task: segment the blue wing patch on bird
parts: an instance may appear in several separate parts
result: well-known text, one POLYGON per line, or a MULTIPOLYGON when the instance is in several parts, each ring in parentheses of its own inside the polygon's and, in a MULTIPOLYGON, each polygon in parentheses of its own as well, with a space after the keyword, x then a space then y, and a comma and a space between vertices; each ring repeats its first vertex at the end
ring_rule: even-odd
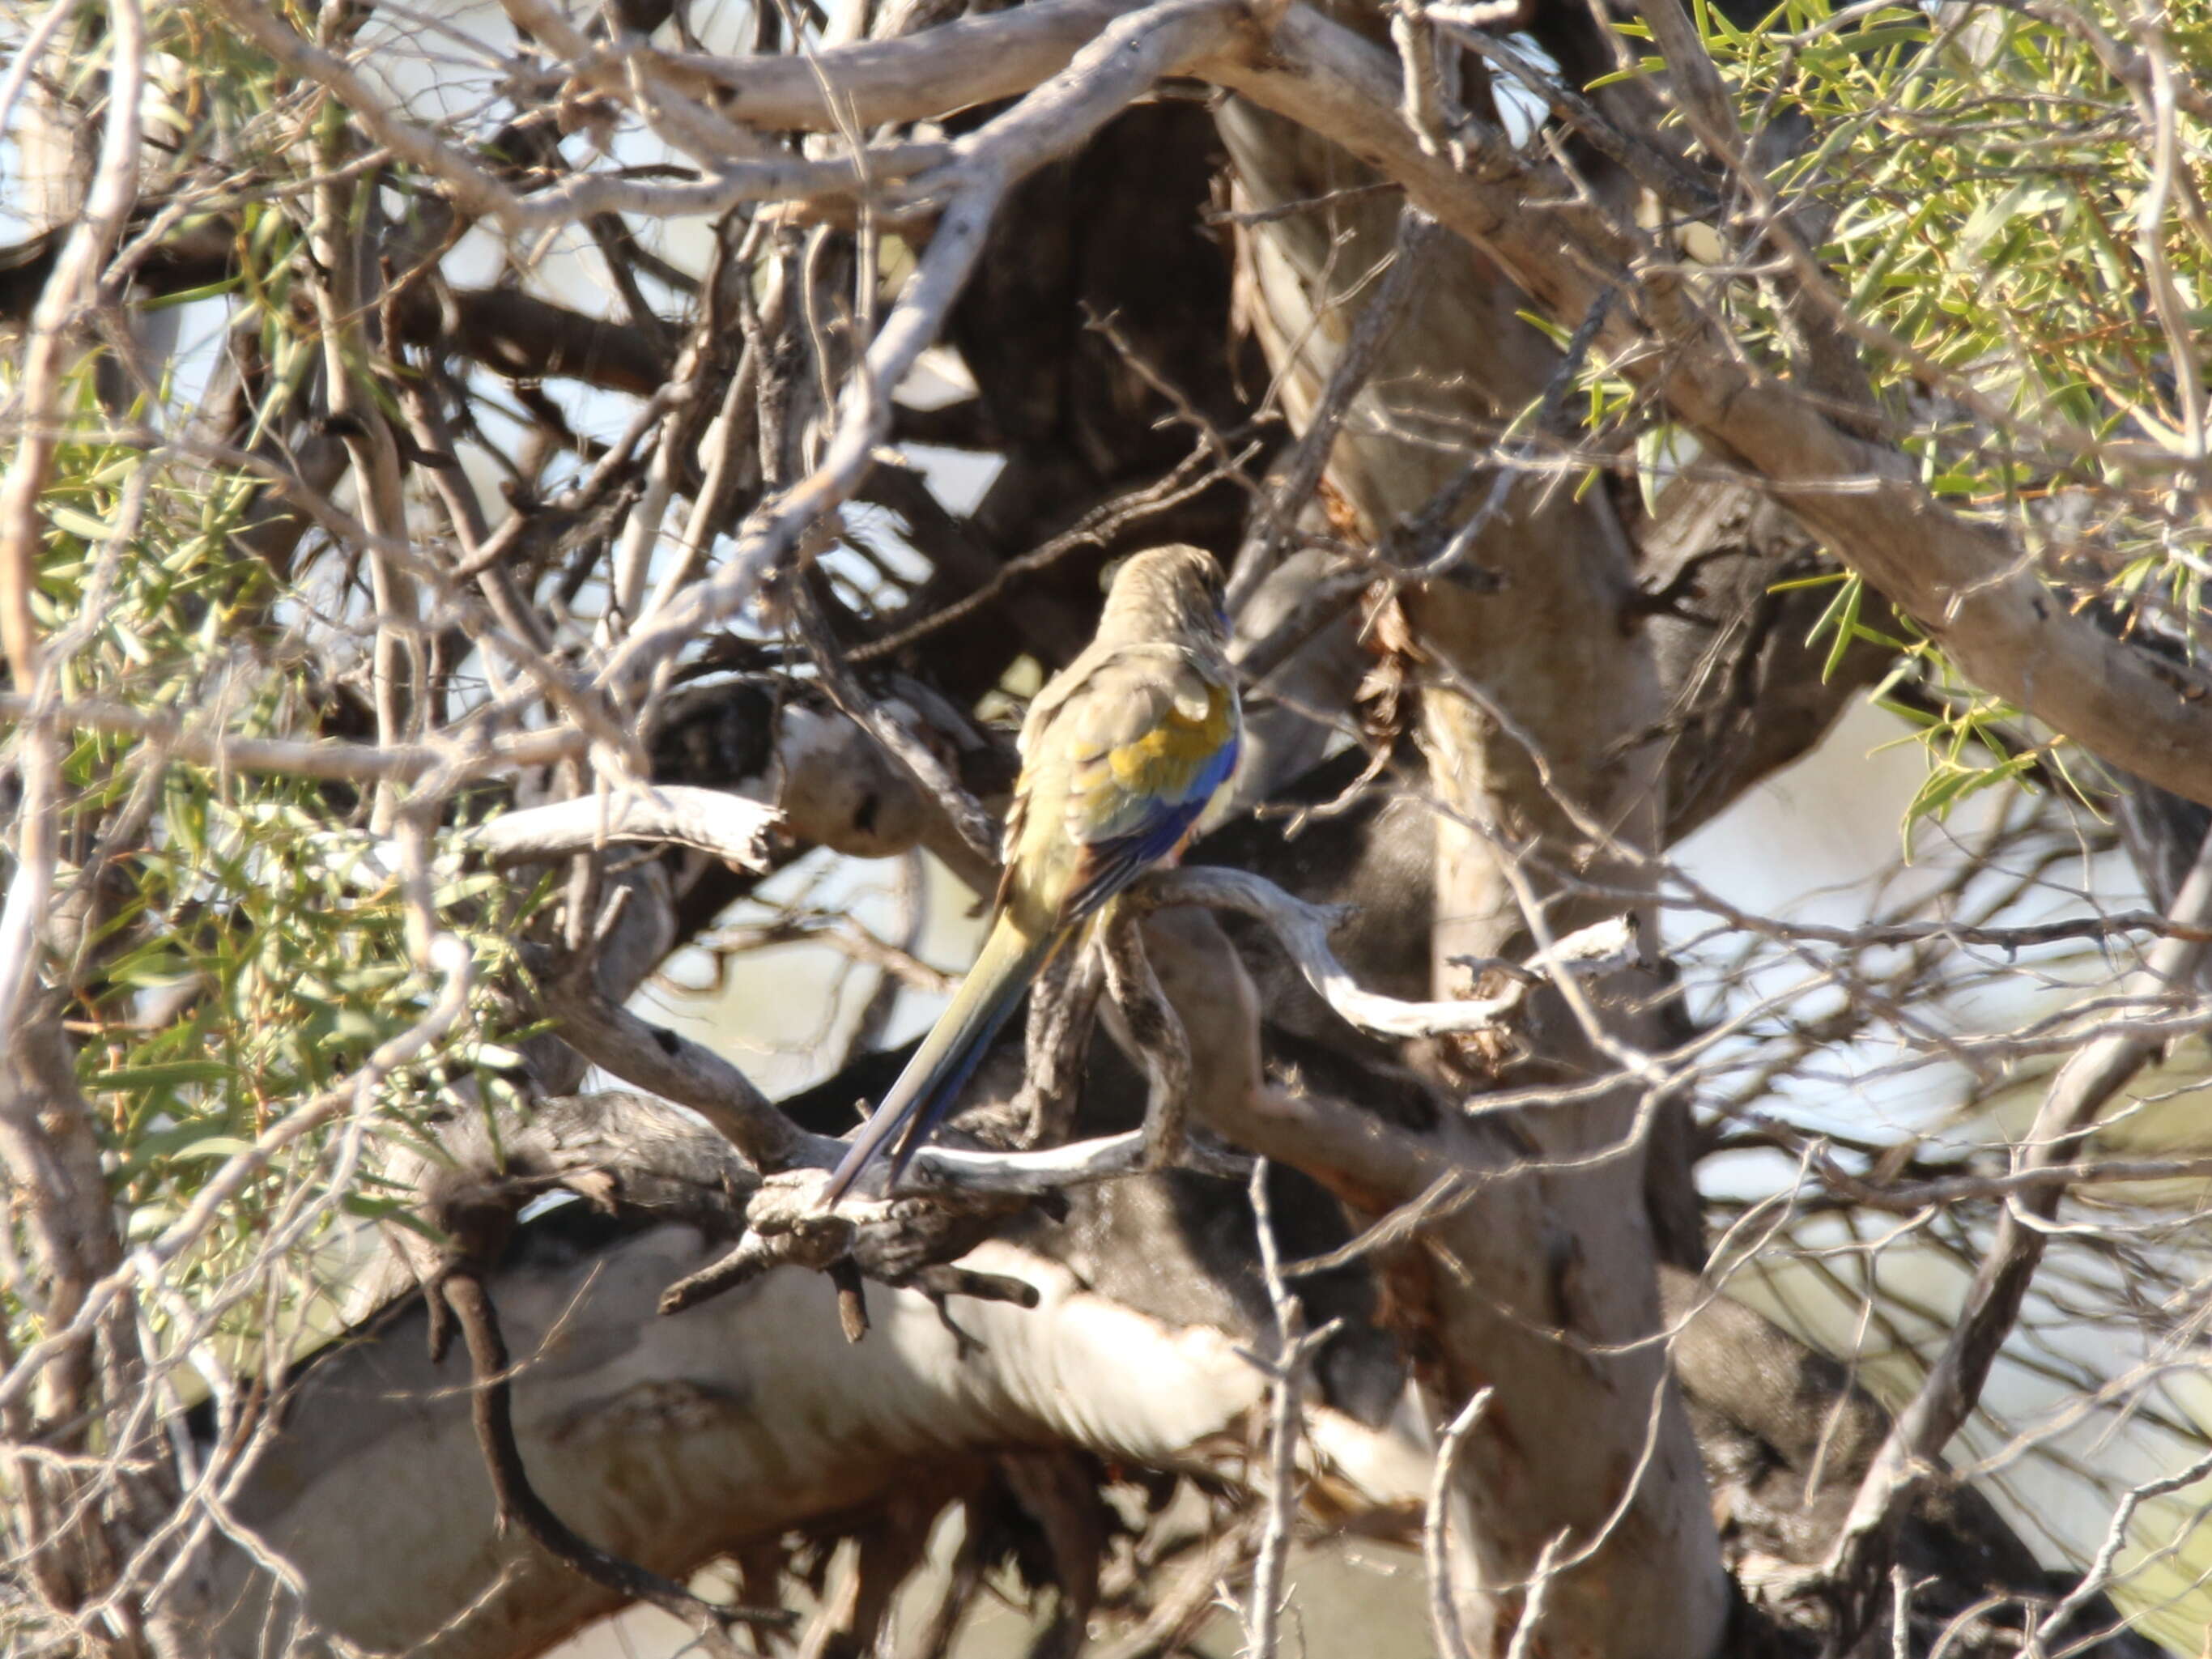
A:
POLYGON ((1178 799, 1155 801, 1153 814, 1141 827, 1123 835, 1087 845, 1078 875, 1063 902, 1061 915, 1071 922, 1094 913, 1152 866, 1174 852, 1199 821, 1213 796, 1233 773, 1241 744, 1233 732, 1229 740, 1207 758, 1192 776, 1187 793, 1178 799))
POLYGON ((1180 691, 1172 702, 1152 702, 1146 724, 1133 732, 1124 717, 1114 738, 1090 750, 1075 749, 1067 786, 1067 823, 1078 842, 1099 845, 1147 833, 1159 811, 1208 800, 1233 766, 1238 729, 1234 690, 1225 684, 1198 685, 1180 691))

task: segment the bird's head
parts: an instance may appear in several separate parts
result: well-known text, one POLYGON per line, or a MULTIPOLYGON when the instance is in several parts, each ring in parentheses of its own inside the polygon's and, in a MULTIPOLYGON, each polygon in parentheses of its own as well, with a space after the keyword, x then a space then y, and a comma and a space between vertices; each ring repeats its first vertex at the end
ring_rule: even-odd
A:
POLYGON ((1176 639, 1220 646, 1226 642, 1227 623, 1224 609, 1224 578, 1212 555, 1194 545, 1175 544, 1139 552, 1123 561, 1114 574, 1097 633, 1101 641, 1176 639))

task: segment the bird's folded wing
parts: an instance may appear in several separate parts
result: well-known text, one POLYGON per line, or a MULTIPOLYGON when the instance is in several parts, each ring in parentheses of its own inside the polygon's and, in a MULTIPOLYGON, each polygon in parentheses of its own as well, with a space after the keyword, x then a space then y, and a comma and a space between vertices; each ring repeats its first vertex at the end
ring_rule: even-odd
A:
POLYGON ((1235 696, 1228 684, 1212 682, 1187 658, 1146 653, 1146 657, 1103 665, 1079 696, 1067 701, 1047 739, 1065 765, 1064 827, 1070 841, 1084 849, 1081 866, 1066 896, 1063 914, 1073 918, 1095 908, 1182 841, 1235 767, 1238 735, 1235 696))

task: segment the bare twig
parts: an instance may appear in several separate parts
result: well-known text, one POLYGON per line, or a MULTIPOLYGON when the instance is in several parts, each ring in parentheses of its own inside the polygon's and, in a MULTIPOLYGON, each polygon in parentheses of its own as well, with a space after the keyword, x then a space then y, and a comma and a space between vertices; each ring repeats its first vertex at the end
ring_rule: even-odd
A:
POLYGON ((2189 1489, 2212 1476, 2212 1455, 2207 1455, 2181 1471, 2131 1486, 2116 1509, 2097 1553, 2073 1589, 2047 1612, 2031 1631, 2024 1650, 2030 1659, 2045 1659, 2051 1644, 2064 1632, 2066 1626, 2095 1598, 2115 1583, 2118 1558, 2130 1539, 2135 1517, 2143 1504, 2189 1489))
POLYGON ((1530 1573, 1526 1593, 1504 1659, 1528 1659, 1534 1650, 1548 1592, 1558 1577, 1559 1562, 1566 1535, 1564 1532, 1547 1540, 1530 1573))
POLYGON ((676 1583, 590 1543, 570 1528, 536 1491, 521 1455, 513 1422, 509 1358, 495 1307, 477 1267, 463 1265, 445 1274, 437 1289, 464 1334, 473 1371, 472 1416, 501 1521, 511 1520, 565 1566, 628 1600, 647 1601, 693 1628, 704 1650, 720 1659, 737 1659, 738 1650, 728 1637, 732 1623, 789 1625, 796 1616, 779 1609, 757 1609, 707 1602, 676 1583))
POLYGON ((1231 617, 1237 614, 1279 561, 1285 532, 1305 508, 1325 471, 1341 422, 1372 374, 1382 350, 1410 311, 1434 264, 1430 257, 1443 236, 1439 228, 1426 216, 1409 208, 1401 211, 1389 267, 1362 307, 1299 439, 1241 547, 1228 584, 1225 604, 1231 617))
POLYGON ((1425 149, 1435 155, 1449 155, 1449 132, 1465 118, 1458 105, 1456 82, 1456 59, 1447 59, 1438 53, 1437 29, 1419 5, 1402 3, 1390 8, 1389 29, 1403 66, 1401 112, 1407 125, 1417 134, 1425 149), (1451 73, 1447 74, 1446 61, 1452 63, 1451 73))
POLYGON ((1482 503, 1443 543, 1431 557, 1413 568, 1411 579, 1427 581, 1456 569, 1505 508, 1527 464, 1536 458, 1538 447, 1558 430, 1567 396, 1583 371, 1589 352, 1611 308, 1611 295, 1600 292, 1580 322, 1547 383, 1522 438, 1501 443, 1495 453, 1496 475, 1482 503))
POLYGON ((894 763, 909 775, 921 793, 963 842, 975 868, 995 869, 999 854, 998 826, 935 753, 860 687, 837 641, 818 613, 810 596, 801 592, 793 596, 792 609, 797 627, 817 665, 819 682, 834 705, 875 740, 894 763))
POLYGON ((704 630, 750 603, 767 574, 793 554, 816 522, 851 498, 892 424, 891 393, 937 334, 981 250, 1000 200, 1016 179, 1079 144, 1169 70, 1220 43, 1236 15, 1233 0, 1159 0, 1158 3, 1117 19, 1059 74, 956 146, 957 160, 915 181, 916 193, 945 202, 926 252, 843 394, 835 431, 815 471, 764 508, 721 569, 671 603, 636 629, 602 670, 602 682, 616 688, 640 688, 667 658, 704 630))
MULTIPOLYGON (((362 782, 412 781, 441 772, 457 779, 527 769, 584 756, 589 745, 584 733, 570 726, 553 726, 500 738, 480 721, 463 724, 422 742, 382 745, 333 739, 302 740, 221 736, 167 714, 96 700, 59 702, 46 715, 57 726, 140 737, 189 763, 244 771, 362 782)), ((0 719, 29 720, 36 712, 32 700, 16 693, 0 693, 0 719)))
POLYGON ((496 866, 548 860, 617 842, 681 845, 711 854, 736 866, 763 873, 769 866, 772 842, 783 820, 775 809, 726 792, 679 785, 658 785, 614 792, 509 812, 464 833, 461 844, 496 866))
MULTIPOLYGON (((368 375, 368 317, 374 307, 362 248, 355 232, 356 183, 339 171, 352 156, 353 133, 344 126, 327 124, 318 131, 317 149, 322 170, 313 185, 308 237, 313 256, 308 285, 319 318, 327 424, 340 437, 349 458, 357 510, 365 528, 374 613, 368 682, 380 747, 420 738, 430 720, 428 643, 421 631, 421 592, 415 577, 398 447, 381 400, 374 396, 368 375)), ((391 830, 401 806, 401 792, 388 780, 378 784, 371 826, 381 834, 391 830)), ((367 15, 334 14, 331 27, 349 38, 367 15)))
MULTIPOLYGON (((2063 1195, 2063 1185, 2038 1185, 2008 1200, 1948 1343, 1867 1470, 1831 1557, 1829 1571, 1857 1601, 1856 1615, 1863 1629, 1882 1580, 1895 1527, 1917 1490, 1936 1471, 1942 1452, 1973 1411, 1989 1372, 2014 1325, 2044 1252, 2049 1223, 2063 1195)), ((2015 1170, 2027 1173, 2052 1166, 2077 1146, 2103 1109, 2155 1053, 2154 1042, 2124 1030, 2095 1039, 2080 1049, 2057 1074, 2015 1158, 2015 1170)), ((2193 983, 2208 947, 2195 939, 2169 937, 2155 945, 2127 987, 2134 996, 2151 996, 2193 983)), ((2212 925, 2212 836, 2207 837, 2172 908, 2173 921, 2192 929, 2212 925)))
POLYGON ((1298 1501, 1297 1455, 1302 1431, 1302 1377, 1311 1352, 1330 1332, 1307 1333, 1302 1304, 1289 1291, 1282 1273, 1267 1189, 1269 1166, 1263 1158, 1254 1163, 1249 1183, 1262 1271, 1276 1324, 1276 1346, 1270 1365, 1271 1398, 1263 1523, 1247 1613, 1247 1652, 1252 1659, 1276 1659, 1288 1556, 1298 1501))
POLYGON ((1619 131, 1591 102, 1553 75, 1542 73, 1518 52, 1483 27, 1446 15, 1444 8, 1430 6, 1426 15, 1446 26, 1457 43, 1504 69, 1600 152, 1679 210, 1702 215, 1713 212, 1718 202, 1710 185, 1668 147, 1655 142, 1638 142, 1619 131))
MULTIPOLYGON (((1347 1022, 1379 1035, 1406 1037, 1493 1029, 1520 1007, 1538 975, 1526 969, 1504 992, 1491 998, 1422 1003, 1403 1001, 1364 989, 1336 957, 1327 939, 1342 914, 1302 901, 1252 872, 1201 866, 1153 873, 1131 890, 1132 900, 1146 909, 1186 903, 1234 911, 1266 924, 1312 988, 1347 1022)), ((1640 953, 1632 927, 1617 919, 1594 925, 1556 942, 1549 957, 1553 964, 1599 974, 1637 959, 1640 953)))
MULTIPOLYGON (((1140 1130, 1036 1151, 1016 1152, 981 1152, 939 1145, 919 1150, 907 1172, 908 1184, 1012 1195, 1034 1195, 1074 1185, 1146 1172, 1152 1168, 1150 1135, 1140 1130)), ((1246 1160, 1193 1143, 1182 1149, 1182 1166, 1218 1176, 1237 1176, 1245 1173, 1246 1160)))
POLYGON ((2148 70, 2147 84, 2140 96, 2148 104, 2153 160, 2149 180, 2137 209, 2137 243, 2152 305, 2166 337, 2174 368, 2172 380, 2182 420, 2179 460, 2201 463, 2208 458, 2207 402, 2201 331, 2176 280, 2168 248, 2167 210, 2179 192, 2191 188, 2181 174, 2173 55, 2148 14, 2142 30, 2152 47, 2142 55, 2148 70))
POLYGON ((1137 1630, 1099 1650, 1097 1659, 1169 1659, 1188 1651, 1188 1644, 1208 1614, 1218 1607, 1221 1584, 1243 1577, 1243 1569, 1254 1550, 1262 1518, 1255 1514, 1241 1516, 1177 1571, 1164 1592, 1154 1595, 1150 1610, 1137 1630))
POLYGON ((1486 1386, 1476 1390, 1446 1427, 1437 1443, 1422 1534, 1422 1547, 1431 1632, 1438 1659, 1464 1659, 1469 1651, 1450 1571, 1449 1514, 1459 1454, 1491 1401, 1492 1389, 1486 1386))
POLYGON ((0 646, 18 690, 34 699, 16 762, 23 794, 15 809, 15 869, 0 910, 0 1043, 10 1043, 34 974, 37 938, 48 908, 59 854, 61 746, 52 707, 58 690, 41 649, 33 605, 44 533, 39 503, 58 449, 68 353, 83 308, 95 296, 100 265, 121 234, 137 197, 142 97, 145 82, 144 16, 138 0, 123 0, 112 11, 107 112, 92 182, 78 218, 33 310, 18 370, 15 415, 22 436, 0 485, 0 646))
POLYGON ((2063 1189, 2092 1186, 2199 1181, 2212 1176, 2212 1157, 2087 1160, 2020 1170, 2006 1176, 1963 1176, 1888 1184, 1862 1179, 1837 1166, 1832 1158, 1818 1153, 1817 1146, 1811 1170, 1832 1190, 1857 1205, 1899 1214, 1915 1215, 1961 1203, 2001 1200, 2043 1188, 2063 1189))

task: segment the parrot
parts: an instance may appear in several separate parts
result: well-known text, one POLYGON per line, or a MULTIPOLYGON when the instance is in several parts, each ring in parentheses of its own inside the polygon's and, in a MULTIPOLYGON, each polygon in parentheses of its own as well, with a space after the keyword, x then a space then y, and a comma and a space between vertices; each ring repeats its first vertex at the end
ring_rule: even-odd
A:
POLYGON ((1131 555, 1114 574, 1093 640, 1031 702, 1018 742, 1022 763, 1003 836, 1003 871, 986 940, 958 991, 848 1151, 825 1188, 822 1205, 833 1207, 890 1144, 890 1186, 952 1106, 1032 981, 1106 903, 1151 867, 1176 855, 1235 769, 1243 733, 1219 567, 1206 550, 1180 544, 1131 555))

